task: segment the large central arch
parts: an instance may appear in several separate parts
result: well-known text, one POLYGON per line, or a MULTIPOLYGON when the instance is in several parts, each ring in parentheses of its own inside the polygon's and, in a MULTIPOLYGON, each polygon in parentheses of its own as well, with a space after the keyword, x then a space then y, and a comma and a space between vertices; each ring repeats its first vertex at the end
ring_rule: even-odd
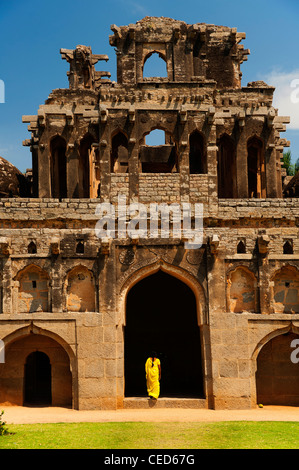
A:
POLYGON ((162 365, 161 396, 174 397, 190 397, 204 398, 200 332, 198 323, 197 302, 194 294, 190 287, 179 279, 161 270, 159 270, 138 281, 128 292, 126 306, 125 347, 125 396, 146 396, 145 375, 145 362, 152 348, 156 349, 162 365))

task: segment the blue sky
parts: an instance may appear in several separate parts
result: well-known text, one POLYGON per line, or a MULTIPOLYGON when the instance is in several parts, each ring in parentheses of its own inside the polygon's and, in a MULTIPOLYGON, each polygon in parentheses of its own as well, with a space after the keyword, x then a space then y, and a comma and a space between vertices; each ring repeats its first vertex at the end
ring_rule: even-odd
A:
MULTIPOLYGON (((110 27, 113 23, 119 26, 134 23, 146 16, 162 16, 184 21, 190 24, 203 22, 234 27, 240 32, 246 32, 246 39, 241 43, 252 52, 242 66, 243 77, 241 84, 245 86, 249 81, 262 80, 276 87, 274 105, 279 108, 279 115, 291 115, 291 124, 287 126, 287 132, 280 134, 292 142, 290 149, 294 160, 299 157, 299 103, 292 103, 290 96, 298 90, 299 102, 299 2, 295 0, 252 0, 248 2, 232 0, 185 0, 180 2, 173 0, 116 0, 112 2, 97 0, 53 0, 49 1, 33 0, 0 0, 0 79, 5 83, 5 102, 0 104, 0 155, 10 161, 22 171, 31 167, 31 154, 29 148, 22 146, 22 141, 30 137, 26 124, 22 124, 22 115, 33 115, 37 113, 39 105, 44 103, 52 89, 68 87, 67 75, 68 63, 62 60, 59 52, 60 48, 74 48, 79 44, 90 45, 95 54, 108 54, 110 61, 103 66, 112 73, 112 79, 116 80, 116 68, 115 51, 109 44, 110 27)), ((103 64, 99 63, 99 70, 103 64)))

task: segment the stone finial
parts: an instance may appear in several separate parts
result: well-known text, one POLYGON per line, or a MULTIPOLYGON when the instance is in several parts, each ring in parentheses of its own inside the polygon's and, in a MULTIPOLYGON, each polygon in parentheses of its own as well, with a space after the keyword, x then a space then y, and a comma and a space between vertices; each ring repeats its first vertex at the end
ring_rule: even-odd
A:
POLYGON ((89 46, 79 45, 74 50, 66 49, 60 49, 60 53, 63 59, 67 60, 70 64, 70 70, 67 74, 69 78, 69 84, 71 89, 85 88, 86 89, 94 89, 95 85, 95 70, 94 66, 99 60, 103 60, 108 61, 108 55, 96 55, 92 54, 92 50, 89 46))

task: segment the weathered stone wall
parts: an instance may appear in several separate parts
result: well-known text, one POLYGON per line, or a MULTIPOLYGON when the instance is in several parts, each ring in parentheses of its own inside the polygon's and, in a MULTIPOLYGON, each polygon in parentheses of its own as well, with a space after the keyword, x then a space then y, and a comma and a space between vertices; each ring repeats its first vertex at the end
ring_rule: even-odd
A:
POLYGON ((149 203, 155 200, 155 202, 160 203, 164 202, 170 204, 176 202, 180 199, 180 178, 178 174, 139 174, 139 202, 144 203, 149 203))
MULTIPOLYGON (((257 392, 256 371, 268 351, 263 351, 258 362, 259 352, 275 336, 290 332, 298 334, 299 317, 298 198, 282 199, 281 156, 287 141, 279 137, 289 119, 280 116, 272 104, 274 88, 262 82, 252 82, 242 88, 240 66, 248 54, 239 43, 246 36, 232 28, 201 24, 190 25, 167 18, 146 18, 134 25, 120 27, 112 25, 111 45, 117 48, 117 83, 102 78, 110 73, 94 71, 94 63, 108 57, 92 54, 91 49, 79 46, 74 50, 61 49, 61 54, 70 64, 70 89, 53 91, 35 116, 25 116, 32 137, 23 143, 31 147, 33 161, 33 198, 0 198, 0 230, 1 294, 0 337, 5 341, 8 366, 0 364, 0 401, 22 404, 23 367, 29 354, 38 347, 50 357, 54 373, 52 378, 53 404, 69 404, 78 409, 116 409, 124 406, 125 382, 127 299, 132 288, 147 277, 161 271, 184 283, 190 290, 195 307, 194 328, 200 332, 201 360, 205 406, 212 408, 248 408, 256 406, 257 392), (126 196, 127 204, 141 202, 147 207, 147 223, 150 230, 150 203, 190 203, 193 216, 196 203, 203 203, 203 241, 201 249, 186 249, 184 235, 135 238, 128 236, 99 241, 95 232, 99 202, 112 202, 118 216, 117 203, 119 194, 126 196), (143 66, 152 53, 158 53, 167 66, 167 77, 143 78, 143 66), (165 144, 160 146, 145 146, 145 137, 155 128, 165 132, 165 144), (73 383, 64 383, 62 396, 57 383, 63 375, 71 377, 73 383), (256 175, 250 172, 256 163, 256 175)), ((147 301, 147 297, 140 299, 140 316, 147 301)), ((180 306, 182 327, 185 313, 183 302, 180 306)), ((172 296, 171 288, 164 296, 172 296)), ((153 299, 156 292, 148 292, 153 299)))

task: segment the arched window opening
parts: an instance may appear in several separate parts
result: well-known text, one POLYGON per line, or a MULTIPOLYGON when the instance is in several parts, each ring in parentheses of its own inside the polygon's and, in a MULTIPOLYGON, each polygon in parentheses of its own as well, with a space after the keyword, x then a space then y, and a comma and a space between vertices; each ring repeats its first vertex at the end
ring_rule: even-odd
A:
POLYGON ((166 135, 164 130, 160 129, 155 129, 150 132, 150 133, 146 135, 145 140, 145 144, 149 146, 154 146, 165 145, 166 143, 166 135))
POLYGON ((111 162, 111 172, 116 173, 128 173, 128 140, 126 136, 122 132, 118 132, 112 139, 111 162))
POLYGON ((143 68, 143 78, 166 78, 166 80, 168 76, 167 71, 167 67, 166 62, 164 58, 161 54, 157 52, 153 52, 146 57, 143 68))
POLYGON ((245 254, 246 252, 246 244, 245 240, 240 240, 237 246, 237 253, 240 254, 245 254))
POLYGON ((260 139, 254 137, 249 140, 247 146, 247 160, 248 182, 248 197, 253 198, 266 198, 266 187, 265 166, 263 145, 260 139))
POLYGON ((28 254, 35 254, 37 253, 37 249, 36 244, 34 241, 31 241, 28 246, 27 250, 28 254))
POLYGON ((145 136, 142 141, 146 143, 140 147, 140 159, 142 171, 144 173, 171 173, 177 171, 177 155, 176 148, 173 141, 171 133, 165 131, 157 128, 156 129, 152 129, 150 133, 145 136))
POLYGON ((39 351, 35 351, 28 355, 25 365, 24 396, 24 404, 31 405, 51 405, 52 401, 51 382, 51 366, 49 358, 45 353, 39 351))
POLYGON ((61 136, 57 136, 52 139, 50 144, 51 164, 51 196, 54 198, 67 198, 67 188, 66 165, 66 142, 61 136))
POLYGON ((237 198, 237 191, 236 164, 236 154, 235 145, 232 139, 227 135, 225 135, 220 138, 218 145, 218 198, 237 198))
POLYGON ((190 174, 203 174, 207 173, 207 158, 204 138, 200 132, 195 131, 190 135, 189 142, 189 168, 190 174))
POLYGON ((92 174, 93 162, 92 143, 94 143, 94 138, 88 134, 81 140, 79 148, 78 171, 78 194, 79 198, 90 198, 90 175, 92 174))
POLYGON ((286 240, 283 246, 283 254, 293 254, 293 244, 291 240, 286 240))

